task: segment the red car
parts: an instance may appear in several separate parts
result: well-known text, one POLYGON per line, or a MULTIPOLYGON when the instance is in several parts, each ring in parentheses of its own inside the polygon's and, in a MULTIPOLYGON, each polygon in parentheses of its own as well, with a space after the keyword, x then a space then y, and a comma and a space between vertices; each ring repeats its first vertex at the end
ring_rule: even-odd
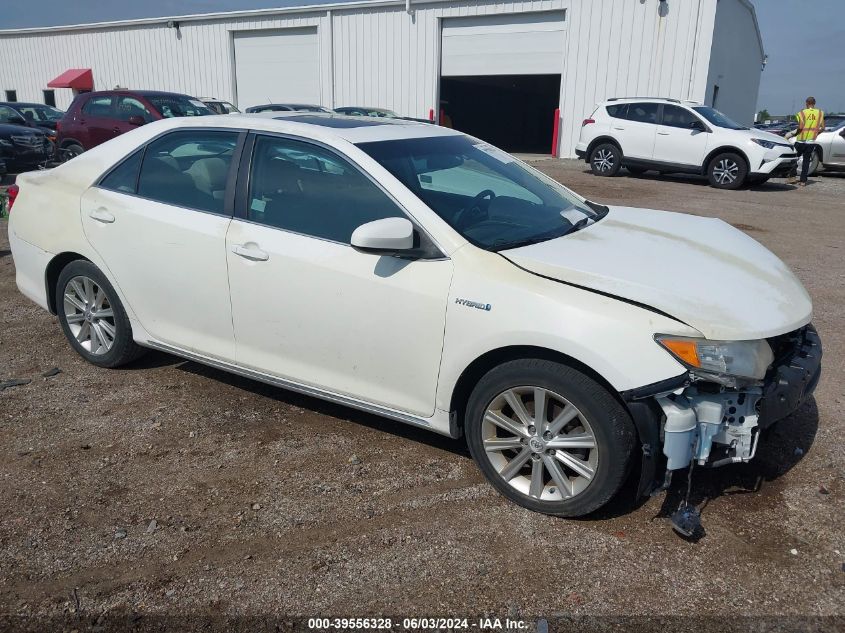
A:
POLYGON ((85 93, 77 96, 57 126, 57 140, 59 159, 66 160, 136 127, 155 120, 172 117, 212 115, 216 114, 199 100, 183 94, 155 91, 139 91, 113 90, 85 93))

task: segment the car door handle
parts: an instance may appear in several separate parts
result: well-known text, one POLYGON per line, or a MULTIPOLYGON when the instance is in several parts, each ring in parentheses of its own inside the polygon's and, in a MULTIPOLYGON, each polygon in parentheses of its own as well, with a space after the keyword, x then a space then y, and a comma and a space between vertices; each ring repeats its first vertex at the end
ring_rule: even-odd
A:
POLYGON ((114 127, 112 131, 115 133, 120 133, 120 128, 118 127, 114 127))
POLYGON ((619 126, 614 126, 614 128, 612 129, 619 130, 623 130, 626 128, 619 126))
POLYGON ((663 136, 669 135, 669 132, 659 131, 658 130, 658 135, 665 135, 663 136))
POLYGON ((91 218, 99 222, 108 224, 109 223, 113 223, 115 220, 115 216, 106 209, 101 207, 90 212, 89 215, 91 218))
POLYGON ((269 253, 255 247, 246 247, 242 245, 235 245, 231 248, 233 253, 244 258, 255 261, 267 261, 269 258, 269 253))

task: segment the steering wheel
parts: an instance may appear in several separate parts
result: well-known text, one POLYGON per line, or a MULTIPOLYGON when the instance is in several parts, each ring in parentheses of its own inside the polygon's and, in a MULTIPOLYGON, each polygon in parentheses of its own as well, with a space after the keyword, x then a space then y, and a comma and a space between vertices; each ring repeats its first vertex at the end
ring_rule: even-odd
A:
POLYGON ((455 227, 460 230, 468 227, 469 225, 488 217, 488 211, 490 203, 496 198, 496 193, 489 189, 485 189, 477 194, 466 206, 458 211, 454 219, 455 227), (485 197, 489 199, 484 203, 485 197))

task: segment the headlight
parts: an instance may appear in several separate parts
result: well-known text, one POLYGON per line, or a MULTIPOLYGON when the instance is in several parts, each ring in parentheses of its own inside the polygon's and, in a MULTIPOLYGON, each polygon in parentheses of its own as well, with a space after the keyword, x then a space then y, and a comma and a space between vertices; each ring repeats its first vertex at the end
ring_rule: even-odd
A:
POLYGON ((781 144, 767 140, 756 138, 752 138, 751 141, 756 144, 764 148, 768 149, 772 149, 776 146, 781 144))
POLYGON ((774 359, 773 352, 766 340, 734 341, 715 341, 704 339, 657 335, 654 339, 683 364, 698 372, 722 376, 729 376, 757 380, 762 380, 774 359))

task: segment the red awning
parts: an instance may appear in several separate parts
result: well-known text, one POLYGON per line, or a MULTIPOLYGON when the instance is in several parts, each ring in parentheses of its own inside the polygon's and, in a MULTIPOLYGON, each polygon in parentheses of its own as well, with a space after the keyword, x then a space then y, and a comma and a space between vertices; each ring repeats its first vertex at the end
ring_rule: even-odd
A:
POLYGON ((78 90, 93 90, 93 77, 91 69, 69 69, 48 83, 48 87, 55 88, 70 88, 78 90))

